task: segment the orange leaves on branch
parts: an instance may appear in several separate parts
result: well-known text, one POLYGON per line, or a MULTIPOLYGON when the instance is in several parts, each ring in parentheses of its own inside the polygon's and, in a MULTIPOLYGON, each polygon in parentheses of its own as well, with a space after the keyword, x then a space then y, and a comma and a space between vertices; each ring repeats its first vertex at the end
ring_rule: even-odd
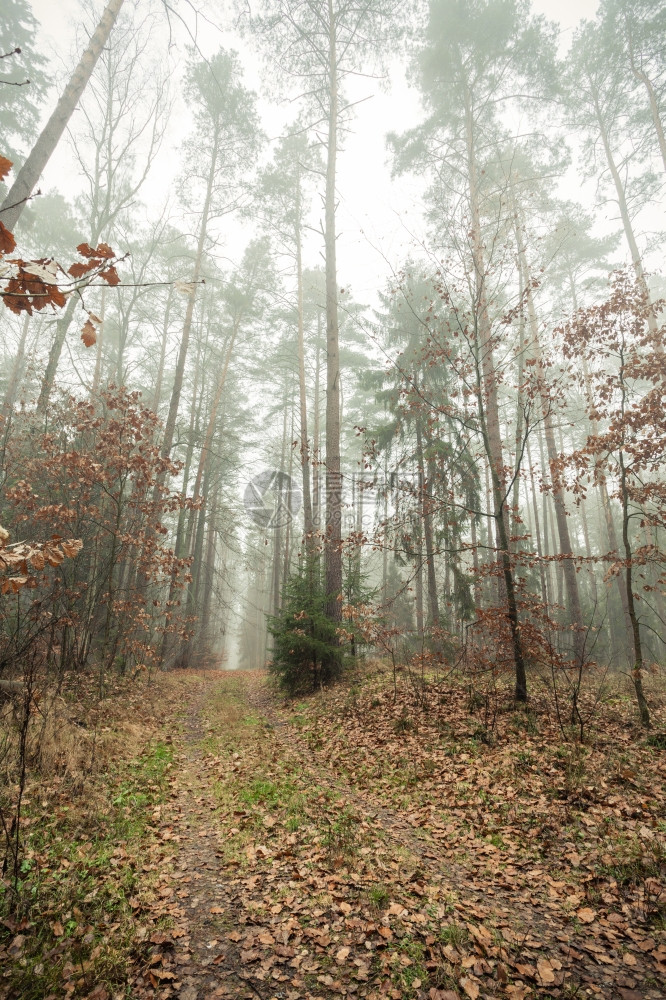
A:
POLYGON ((25 586, 32 588, 37 587, 38 581, 33 571, 42 572, 47 566, 56 567, 62 564, 65 558, 74 558, 81 550, 83 543, 77 539, 64 540, 56 536, 47 542, 24 542, 8 545, 10 534, 0 526, 0 595, 15 594, 25 586))
MULTIPOLYGON (((9 261, 17 266, 14 274, 8 281, 2 294, 7 307, 16 314, 26 312, 30 315, 51 305, 60 308, 64 307, 66 300, 66 296, 55 283, 48 282, 28 269, 25 261, 9 261)), ((29 263, 44 264, 48 263, 47 259, 29 263)))
POLYGON ((17 244, 13 235, 4 225, 0 220, 0 253, 4 254, 13 252, 17 244))
POLYGON ((94 272, 112 286, 119 284, 120 279, 114 265, 107 266, 108 261, 115 259, 115 252, 105 243, 100 243, 94 250, 86 243, 82 243, 77 246, 77 250, 81 256, 85 258, 85 262, 76 261, 68 268, 68 274, 74 278, 79 279, 94 272))
POLYGON ((95 326, 89 318, 83 328, 81 334, 81 339, 86 347, 88 348, 94 345, 97 340, 97 331, 95 326))
POLYGON ((115 255, 113 250, 105 243, 100 243, 94 250, 86 242, 79 244, 76 248, 80 255, 91 260, 105 260, 112 259, 115 255))
MULTIPOLYGON (((87 285, 95 277, 101 277, 109 286, 116 286, 121 282, 115 266, 117 260, 114 251, 107 243, 101 243, 93 249, 88 243, 80 243, 77 249, 83 260, 74 262, 66 272, 56 261, 49 258, 30 260, 5 257, 16 249, 16 239, 0 220, 0 296, 10 310, 17 314, 26 312, 30 315, 49 306, 61 309, 65 304, 67 295, 73 291, 80 292, 81 284, 87 285), (64 277, 69 287, 58 287, 64 277)), ((88 347, 95 343, 96 335, 93 323, 86 323, 81 337, 88 347)), ((10 161, 0 155, 0 181, 12 166, 10 161)))
POLYGON ((60 541, 60 546, 64 554, 67 558, 74 558, 81 550, 83 546, 83 541, 76 539, 72 540, 64 541, 60 541))
POLYGON ((93 270, 95 266, 94 262, 83 263, 77 261, 72 264, 68 270, 68 274, 77 279, 81 278, 86 274, 93 270))
POLYGON ((5 157, 0 155, 0 181, 4 180, 4 179, 10 171, 13 165, 12 161, 11 161, 5 157))
POLYGON ((112 266, 100 272, 100 276, 111 286, 115 286, 119 284, 120 280, 116 270, 115 266, 112 266))

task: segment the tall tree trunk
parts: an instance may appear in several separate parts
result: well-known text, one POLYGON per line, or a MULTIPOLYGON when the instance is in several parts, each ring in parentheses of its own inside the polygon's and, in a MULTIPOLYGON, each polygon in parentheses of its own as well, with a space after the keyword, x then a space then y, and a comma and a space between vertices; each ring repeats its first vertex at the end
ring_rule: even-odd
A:
POLYGON ((666 172, 666 137, 660 115, 658 99, 653 85, 648 76, 636 62, 631 34, 631 29, 627 19, 625 25, 627 32, 628 49, 632 73, 643 85, 647 93, 651 116, 658 142, 664 168, 666 172))
MULTIPOLYGON (((594 103, 598 126, 608 166, 614 185, 626 240, 630 251, 636 276, 648 303, 651 301, 650 294, 640 254, 634 232, 624 187, 618 170, 610 143, 610 139, 596 95, 595 94, 594 103)), ((648 327, 653 335, 657 333, 657 323, 656 318, 650 310, 648 314, 648 327)))
POLYGON ((545 386, 546 375, 539 335, 538 323, 532 290, 531 277, 524 244, 522 222, 517 222, 515 229, 518 245, 518 250, 525 285, 532 349, 536 364, 542 403, 543 425, 551 477, 551 490, 559 540, 559 554, 562 560, 562 567, 567 591, 569 624, 573 630, 573 649, 575 660, 580 660, 584 653, 583 619, 578 582, 564 496, 555 471, 555 467, 559 456, 555 437, 550 399, 545 386))
POLYGON ((432 524, 432 516, 429 505, 428 484, 426 479, 423 452, 422 430, 420 425, 420 421, 417 417, 416 429, 417 443, 417 456, 419 475, 419 485, 420 515, 423 527, 423 534, 425 543, 428 599, 428 624, 435 627, 439 626, 439 607, 434 560, 434 550, 432 524))
POLYGON ((83 93, 101 53, 109 38, 112 29, 124 0, 109 0, 90 42, 48 121, 19 172, 0 209, 0 216, 3 223, 9 230, 14 230, 28 199, 32 194, 83 93))
POLYGON ((173 287, 170 285, 168 293, 164 316, 160 349, 160 356, 156 375, 156 379, 151 406, 154 412, 158 414, 161 401, 162 387, 165 363, 166 349, 168 339, 170 316, 173 297, 173 287))
POLYGON ((19 382, 21 377, 25 355, 25 350, 30 320, 30 316, 26 312, 24 319, 16 357, 14 361, 7 385, 2 406, 2 432, 6 433, 16 399, 19 382))
POLYGON ((317 316, 317 337, 315 371, 315 379, 313 408, 314 412, 313 427, 312 491, 313 515, 313 524, 315 531, 319 532, 321 528, 321 486, 320 465, 321 461, 320 446, 320 384, 321 362, 321 313, 318 309, 317 316))
POLYGON ((526 444, 531 487, 535 537, 538 560, 542 600, 546 612, 549 612, 551 602, 549 591, 549 575, 544 560, 545 551, 542 545, 539 521, 539 516, 534 471, 530 451, 529 438, 526 444))
POLYGON ((421 540, 419 535, 417 542, 417 547, 415 569, 415 602, 416 622, 417 638, 419 642, 423 640, 424 632, 424 615, 423 592, 422 550, 421 540))
POLYGON ((77 302, 76 296, 70 296, 65 310, 56 322, 56 333, 49 353, 49 357, 41 385, 37 405, 37 412, 42 413, 46 411, 55 379, 58 364, 65 338, 73 317, 77 302))
MULTIPOLYGON (((200 394, 199 403, 197 408, 197 392, 199 385, 199 369, 201 354, 201 342, 199 342, 196 358, 194 373, 188 440, 184 464, 181 490, 183 495, 187 494, 194 449, 195 435, 195 423, 199 418, 203 393, 200 394)), ((187 513, 184 507, 179 511, 174 548, 175 558, 181 559, 185 550, 184 545, 187 513)), ((176 596, 178 585, 179 572, 175 567, 171 574, 167 605, 167 615, 172 613, 168 610, 175 606, 176 596)), ((160 659, 163 664, 166 660, 172 643, 172 636, 165 631, 162 639, 160 659)))
POLYGON ((203 647, 206 652, 210 653, 210 625, 212 598, 215 580, 215 565, 216 553, 215 548, 216 534, 217 492, 216 490, 211 504, 208 528, 207 547, 205 563, 202 574, 202 587, 203 593, 201 599, 200 636, 203 647))
MULTIPOLYGON (((514 443, 516 460, 516 467, 514 471, 514 480, 512 501, 511 532, 512 536, 519 534, 519 494, 520 478, 517 468, 518 458, 523 447, 524 419, 524 391, 523 387, 524 369, 525 335, 525 317, 521 308, 519 320, 518 384, 514 443)), ((519 255, 518 267, 519 293, 522 297, 522 291, 526 283, 521 261, 519 255)))
MULTIPOLYGON (((619 543, 605 477, 599 469, 597 476, 597 489, 604 518, 609 552, 619 554, 619 543)), ((615 574, 614 579, 625 621, 625 631, 627 635, 632 630, 627 599, 626 588, 623 584, 619 574, 615 574)), ((621 650, 626 650, 626 644, 619 621, 613 614, 610 625, 612 638, 621 650)), ((593 412, 593 403, 589 372, 584 359, 582 366, 586 397, 589 411, 593 412)), ((590 418, 590 428, 595 437, 599 432, 599 422, 590 418)))
POLYGON ((97 333, 95 366, 91 393, 91 397, 96 397, 98 393, 101 380, 102 359, 106 303, 106 285, 101 288, 100 311, 100 322, 98 326, 97 333))
POLYGON ((299 371, 299 399, 300 445, 306 563, 306 570, 312 586, 314 570, 314 545, 315 547, 312 501, 310 487, 310 467, 307 414, 307 391, 305 375, 305 351, 304 328, 303 292, 302 243, 300 218, 301 212, 301 189, 300 172, 297 172, 296 233, 297 308, 298 359, 299 371))
POLYGON ((205 197, 201 217, 198 240, 191 281, 192 287, 189 293, 171 396, 169 409, 165 426, 161 452, 164 458, 168 458, 172 448, 187 356, 194 312, 196 287, 200 280, 209 215, 216 169, 217 151, 217 137, 212 153, 205 197))
POLYGON ((622 452, 619 456, 620 478, 620 490, 622 506, 622 532, 625 561, 625 578, 628 610, 632 631, 634 658, 632 674, 641 723, 646 728, 650 726, 650 715, 642 684, 643 666, 642 642, 638 617, 636 613, 633 589, 633 554, 629 537, 629 520, 630 516, 628 492, 626 479, 627 475, 622 452))
POLYGON ((340 369, 336 251, 336 174, 338 111, 338 90, 336 36, 336 24, 333 0, 327 0, 329 37, 329 102, 325 204, 325 266, 326 288, 327 350, 326 447, 326 516, 325 571, 326 611, 331 621, 340 622, 342 617, 342 493, 340 447, 340 369))
MULTIPOLYGON (((281 586, 283 590, 286 586, 290 575, 291 559, 292 531, 292 520, 290 515, 286 520, 285 533, 285 540, 283 566, 281 586)), ((292 446, 294 439, 294 410, 293 397, 292 395, 291 416, 291 429, 289 441, 288 476, 288 483, 291 484, 292 480, 294 450, 292 446)), ((289 498, 287 498, 287 504, 289 504, 289 498)))
MULTIPOLYGON (((281 520, 278 516, 275 526, 272 577, 272 612, 275 616, 280 609, 281 585, 282 545, 282 527, 281 520)), ((283 421, 280 464, 280 471, 278 498, 276 510, 280 509, 282 498, 282 486, 286 455, 287 423, 287 397, 285 388, 283 403, 283 421)))
POLYGON ((492 331, 488 306, 486 283, 486 267, 482 234, 479 186, 479 174, 476 156, 475 136, 470 94, 466 89, 465 118, 468 180, 471 218, 471 238, 474 275, 474 311, 478 332, 478 347, 482 374, 482 390, 485 396, 484 407, 484 419, 487 430, 488 459, 491 466, 491 480, 499 485, 499 508, 508 532, 508 518, 505 500, 505 480, 497 389, 497 377, 495 368, 492 331))
MULTIPOLYGON (((200 500, 200 490, 204 469, 210 458, 210 451, 216 427, 219 406, 223 396, 227 375, 234 346, 240 325, 240 317, 237 317, 232 329, 230 338, 225 355, 222 370, 219 377, 216 392, 212 403, 203 444, 201 448, 193 492, 193 501, 200 500)), ((205 505, 205 497, 204 502, 196 517, 197 520, 204 517, 205 505)))

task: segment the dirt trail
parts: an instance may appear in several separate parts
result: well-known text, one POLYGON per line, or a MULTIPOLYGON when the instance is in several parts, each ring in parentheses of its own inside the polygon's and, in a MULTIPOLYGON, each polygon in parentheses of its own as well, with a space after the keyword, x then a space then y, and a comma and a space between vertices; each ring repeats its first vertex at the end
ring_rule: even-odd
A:
POLYGON ((209 678, 196 693, 185 714, 182 732, 176 739, 175 769, 170 800, 161 811, 161 838, 177 847, 166 885, 161 888, 156 908, 157 924, 165 924, 165 931, 155 930, 147 939, 152 946, 149 963, 142 962, 136 985, 140 993, 149 996, 175 996, 183 1000, 214 1000, 227 997, 262 997, 250 986, 245 985, 235 947, 220 930, 220 915, 225 913, 225 927, 242 914, 220 861, 219 843, 221 832, 214 787, 217 776, 216 762, 204 748, 205 734, 202 711, 221 681, 209 678))
POLYGON ((657 1000, 664 995, 650 962, 630 955, 632 966, 623 965, 622 947, 611 931, 583 947, 554 911, 547 886, 504 884, 501 879, 479 885, 476 871, 444 858, 436 838, 365 792, 360 794, 315 752, 265 687, 261 675, 237 674, 207 680, 198 687, 177 736, 172 794, 160 813, 160 835, 175 851, 152 911, 153 928, 145 934, 150 954, 136 974, 136 996, 204 1000, 226 997, 290 1000, 352 996, 454 1000, 455 996, 527 998, 595 996, 618 1000, 657 1000), (335 816, 350 811, 357 817, 355 830, 336 824, 335 816), (645 981, 638 992, 617 968, 645 981), (382 881, 393 884, 390 896, 380 898, 376 887, 382 881), (441 927, 457 930, 439 935, 441 927))

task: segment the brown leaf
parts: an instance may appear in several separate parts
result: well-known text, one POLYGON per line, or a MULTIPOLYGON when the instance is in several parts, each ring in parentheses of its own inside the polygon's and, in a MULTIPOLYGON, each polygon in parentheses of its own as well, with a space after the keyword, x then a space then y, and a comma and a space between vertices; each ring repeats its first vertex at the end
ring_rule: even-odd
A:
POLYGON ((460 984, 470 1000, 477 1000, 480 992, 479 986, 476 981, 469 977, 464 977, 460 979, 460 984))
POLYGON ((87 995, 86 1000, 109 1000, 110 995, 106 988, 102 985, 95 987, 91 993, 87 995))
POLYGON ((44 547, 44 556, 49 565, 56 567, 62 563, 64 558, 63 554, 60 549, 54 546, 55 547, 44 547))
POLYGON ((350 947, 341 947, 336 954, 336 962, 339 964, 344 964, 347 958, 350 953, 350 947))
POLYGON ((10 954, 15 956, 20 954, 23 949, 24 944, 27 936, 21 934, 17 934, 14 938, 8 948, 8 951, 10 954))
MULTIPOLYGON (((16 242, 13 233, 5 227, 3 223, 0 220, 0 253, 4 254, 13 252, 16 246, 16 242)), ((0 162, 2 159, 0 156, 0 162)))
POLYGON ((86 347, 88 348, 94 345, 97 340, 97 333, 95 327, 92 322, 88 318, 83 328, 81 334, 81 339, 86 347))
POLYGON ((116 270, 114 266, 112 266, 100 272, 100 276, 111 286, 115 286, 120 283, 120 279, 116 270))
POLYGON ((72 558, 76 557, 83 547, 83 542, 79 539, 72 539, 61 542, 61 547, 65 557, 72 558))
POLYGON ((240 950, 240 959, 243 964, 253 962, 257 960, 261 957, 260 952, 256 949, 251 949, 247 950, 240 950))
POLYGON ((498 963, 496 970, 496 974, 498 981, 506 985, 508 982, 508 975, 507 971, 505 967, 502 963, 498 963))
POLYGON ((42 570, 45 565, 45 561, 43 553, 39 550, 36 550, 30 554, 29 558, 32 565, 36 570, 42 570))
POLYGON ((592 923, 596 919, 596 915, 595 911, 588 907, 584 907, 576 911, 578 919, 584 924, 588 924, 592 923))
POLYGON ((546 958, 539 958, 537 962, 537 970, 539 979, 542 985, 548 985, 554 983, 555 978, 551 965, 546 958))
POLYGON ((12 161, 11 161, 5 157, 0 155, 0 181, 4 180, 4 179, 10 171, 13 165, 12 161))
POLYGON ((94 269, 96 265, 94 260, 87 263, 77 262, 73 263, 67 271, 74 279, 83 277, 87 273, 94 269))

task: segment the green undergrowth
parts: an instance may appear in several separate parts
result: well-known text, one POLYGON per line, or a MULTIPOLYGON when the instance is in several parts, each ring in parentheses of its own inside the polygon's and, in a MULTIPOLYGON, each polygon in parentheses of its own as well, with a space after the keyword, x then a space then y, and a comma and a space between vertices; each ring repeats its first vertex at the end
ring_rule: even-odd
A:
POLYGON ((103 775, 97 775, 91 795, 68 796, 63 788, 47 812, 47 802, 38 798, 26 808, 22 874, 15 891, 6 889, 0 896, 0 966, 4 966, 0 987, 22 1000, 36 1000, 47 996, 86 995, 93 985, 111 988, 125 982, 132 952, 135 926, 133 914, 140 904, 134 895, 146 886, 146 874, 140 874, 151 833, 149 828, 154 810, 165 798, 173 751, 167 743, 153 742, 139 758, 117 762, 103 775))
POLYGON ((219 809, 220 826, 229 831, 222 843, 221 851, 227 862, 242 867, 246 864, 248 844, 265 843, 275 835, 291 834, 301 844, 322 852, 331 868, 337 868, 354 857, 367 838, 359 830, 358 819, 349 808, 341 808, 336 792, 317 783, 303 773, 302 762, 298 756, 292 758, 276 752, 271 721, 250 710, 241 678, 227 674, 209 701, 207 712, 208 729, 203 745, 207 752, 225 761, 214 787, 219 809))

